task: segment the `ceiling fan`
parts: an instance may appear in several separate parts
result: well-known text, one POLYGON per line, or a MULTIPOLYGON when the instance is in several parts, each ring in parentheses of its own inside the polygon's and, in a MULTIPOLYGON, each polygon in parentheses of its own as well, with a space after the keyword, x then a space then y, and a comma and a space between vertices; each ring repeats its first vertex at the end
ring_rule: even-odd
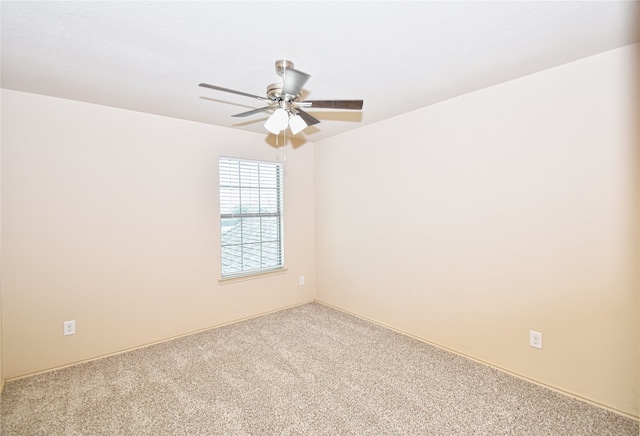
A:
POLYGON ((289 127, 293 134, 297 134, 305 128, 321 122, 304 110, 309 108, 361 110, 363 105, 363 100, 302 100, 301 93, 304 86, 311 76, 293 68, 293 62, 286 60, 277 60, 275 64, 276 74, 283 78, 282 82, 269 85, 265 97, 221 87, 201 82, 199 86, 244 96, 267 102, 267 106, 231 116, 236 117, 244 117, 273 110, 273 114, 268 119, 265 124, 265 128, 271 132, 277 134, 289 127))

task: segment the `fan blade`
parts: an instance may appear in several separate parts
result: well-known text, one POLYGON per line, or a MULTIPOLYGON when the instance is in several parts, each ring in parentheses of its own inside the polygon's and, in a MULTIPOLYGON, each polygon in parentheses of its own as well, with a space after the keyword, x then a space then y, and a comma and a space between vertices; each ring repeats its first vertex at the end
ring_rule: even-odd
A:
POLYGON ((267 110, 272 109, 272 106, 267 106, 267 107, 255 109, 253 110, 237 114, 232 115, 232 117, 244 117, 256 114, 267 110))
POLYGON ((317 119, 312 116, 306 112, 296 107, 296 111, 300 117, 304 120, 308 127, 309 126, 320 123, 320 120, 317 119))
POLYGON ((282 94, 288 94, 293 96, 297 96, 311 76, 307 74, 294 69, 289 68, 284 70, 284 76, 283 83, 282 94))
POLYGON ((259 96, 234 90, 221 87, 204 83, 200 83, 199 86, 217 90, 231 93, 248 97, 255 98, 259 100, 269 100, 265 97, 259 96))
POLYGON ((327 108, 340 109, 361 110, 363 106, 363 100, 313 100, 309 101, 304 101, 300 103, 307 108, 327 108))

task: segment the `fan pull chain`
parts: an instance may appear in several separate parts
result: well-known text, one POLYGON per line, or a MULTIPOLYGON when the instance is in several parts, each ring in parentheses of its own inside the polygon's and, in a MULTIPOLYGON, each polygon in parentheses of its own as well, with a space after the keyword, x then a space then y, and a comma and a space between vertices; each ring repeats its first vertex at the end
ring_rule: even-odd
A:
POLYGON ((287 157, 286 152, 286 145, 287 143, 286 138, 287 140, 286 131, 286 127, 283 132, 283 175, 287 176, 287 166, 286 161, 287 157))

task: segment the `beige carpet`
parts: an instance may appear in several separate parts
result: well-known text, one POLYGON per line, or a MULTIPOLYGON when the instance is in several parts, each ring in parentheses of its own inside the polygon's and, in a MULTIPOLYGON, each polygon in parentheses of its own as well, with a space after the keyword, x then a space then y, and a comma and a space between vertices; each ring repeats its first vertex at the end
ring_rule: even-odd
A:
POLYGON ((146 348, 7 383, 0 404, 3 435, 338 435, 638 435, 638 422, 554 392, 327 307, 312 303, 146 348))

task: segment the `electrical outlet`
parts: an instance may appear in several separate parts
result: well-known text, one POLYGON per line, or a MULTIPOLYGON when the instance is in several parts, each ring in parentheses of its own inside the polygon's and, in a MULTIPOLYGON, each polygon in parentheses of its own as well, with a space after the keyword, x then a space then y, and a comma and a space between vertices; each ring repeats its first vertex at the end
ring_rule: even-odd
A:
POLYGON ((64 335, 72 335, 76 333, 75 320, 70 320, 72 321, 65 321, 64 324, 64 329, 63 331, 64 335))
POLYGON ((305 283, 305 278, 304 276, 300 276, 299 279, 299 285, 304 285, 305 283))
POLYGON ((542 349, 542 333, 536 331, 530 330, 530 346, 536 348, 542 349))

